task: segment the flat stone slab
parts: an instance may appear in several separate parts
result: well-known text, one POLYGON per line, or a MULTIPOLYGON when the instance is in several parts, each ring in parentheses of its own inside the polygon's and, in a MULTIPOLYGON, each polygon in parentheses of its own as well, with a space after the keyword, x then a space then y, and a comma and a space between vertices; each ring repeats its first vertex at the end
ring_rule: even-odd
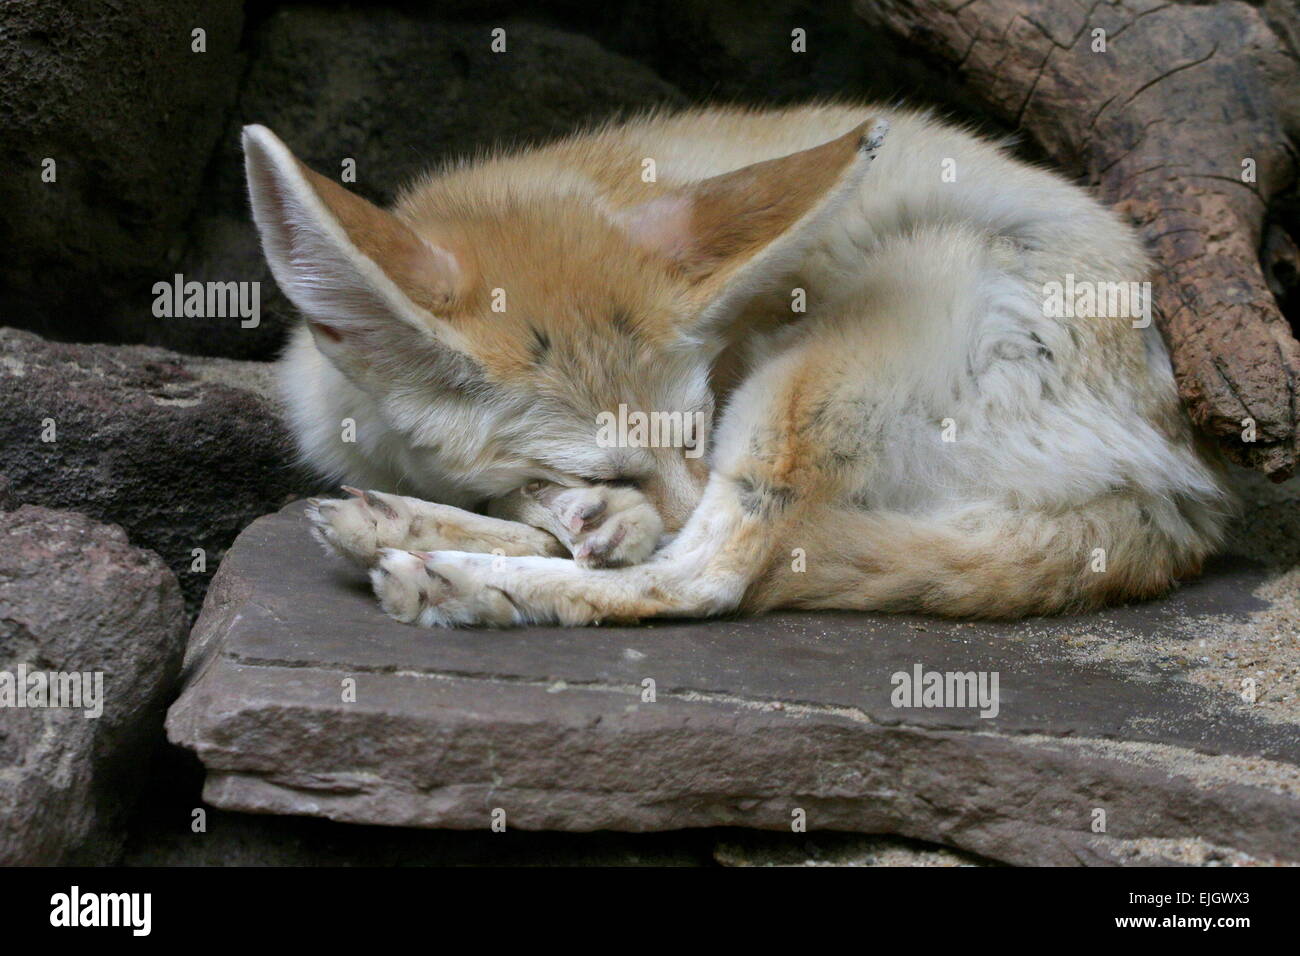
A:
POLYGON ((396 623, 379 612, 362 573, 322 556, 298 503, 254 523, 237 540, 216 575, 187 650, 185 690, 167 718, 170 739, 197 752, 207 769, 206 801, 231 810, 319 816, 359 823, 466 829, 491 828, 640 831, 721 825, 790 831, 791 826, 907 836, 1019 864, 1162 862, 1199 858, 1300 863, 1300 727, 1261 705, 1189 680, 1204 645, 1265 609, 1263 568, 1229 558, 1168 599, 1089 615, 1006 623, 968 623, 913 616, 852 613, 779 613, 751 619, 651 623, 632 627, 433 632, 396 623), (914 674, 921 672, 974 672, 998 680, 997 716, 983 717, 977 707, 896 707, 894 674, 914 674))

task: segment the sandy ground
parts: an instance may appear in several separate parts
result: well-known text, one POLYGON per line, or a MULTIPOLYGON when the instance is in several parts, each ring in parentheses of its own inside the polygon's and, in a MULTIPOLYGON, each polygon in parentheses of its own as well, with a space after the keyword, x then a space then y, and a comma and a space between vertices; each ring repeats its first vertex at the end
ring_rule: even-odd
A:
POLYGON ((1093 660, 1148 662, 1185 669, 1189 680, 1220 694, 1225 705, 1250 706, 1259 717, 1284 723, 1300 723, 1300 477, 1276 486, 1255 473, 1233 469, 1233 485, 1241 500, 1241 513, 1227 551, 1264 567, 1264 580, 1252 593, 1269 606, 1235 622, 1222 617, 1189 615, 1178 620, 1163 638, 1127 636, 1119 642, 1112 633, 1084 632, 1068 636, 1067 643, 1083 657, 1093 660), (1252 703, 1247 678, 1255 679, 1252 703))

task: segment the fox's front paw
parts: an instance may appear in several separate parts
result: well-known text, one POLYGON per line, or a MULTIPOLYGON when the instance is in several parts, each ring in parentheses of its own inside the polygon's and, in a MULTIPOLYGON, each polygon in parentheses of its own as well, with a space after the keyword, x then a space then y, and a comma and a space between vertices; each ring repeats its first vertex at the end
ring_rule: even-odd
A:
POLYGON ((640 563, 646 560, 655 549, 663 530, 663 524, 656 510, 639 490, 632 488, 607 485, 596 485, 588 487, 565 489, 553 493, 546 502, 567 534, 566 542, 574 559, 580 566, 592 568, 614 568, 640 563))
POLYGON ((329 549, 364 567, 373 567, 379 559, 380 549, 404 547, 411 539, 415 514, 405 499, 400 496, 371 491, 362 491, 344 486, 344 490, 353 496, 348 499, 312 499, 307 514, 313 525, 312 535, 329 549))
POLYGON ((485 626, 508 627, 523 622, 518 609, 500 588, 492 586, 486 578, 496 556, 455 552, 420 552, 385 548, 380 551, 370 576, 373 589, 384 611, 398 621, 429 627, 485 626))

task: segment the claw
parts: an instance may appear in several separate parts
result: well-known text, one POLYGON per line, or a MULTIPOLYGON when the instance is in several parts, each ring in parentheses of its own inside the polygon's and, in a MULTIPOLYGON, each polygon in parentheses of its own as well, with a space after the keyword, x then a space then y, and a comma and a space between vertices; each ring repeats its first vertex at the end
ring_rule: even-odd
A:
POLYGON ((364 499, 365 497, 365 492, 350 486, 341 486, 341 490, 352 496, 364 499))
POLYGON ((573 556, 576 561, 594 561, 598 566, 606 567, 610 558, 624 539, 627 532, 625 527, 620 527, 605 540, 589 540, 581 545, 573 556))
POLYGON ((589 522, 594 526, 594 519, 599 518, 606 511, 606 502, 601 499, 584 507, 570 518, 568 524, 569 530, 575 534, 580 533, 587 527, 589 522))

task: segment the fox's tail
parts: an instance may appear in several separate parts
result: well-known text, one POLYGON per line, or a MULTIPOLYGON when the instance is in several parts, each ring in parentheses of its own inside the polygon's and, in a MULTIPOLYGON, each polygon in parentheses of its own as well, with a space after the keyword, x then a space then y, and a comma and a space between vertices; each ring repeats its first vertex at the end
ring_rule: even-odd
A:
POLYGON ((1164 499, 1142 502, 1133 497, 1109 496, 1081 509, 1058 512, 1019 512, 993 506, 968 507, 939 516, 917 516, 886 512, 836 512, 822 525, 807 548, 807 569, 773 568, 746 602, 762 608, 785 607, 929 612, 954 617, 1011 618, 1079 610, 1153 597, 1167 592, 1180 579, 1199 573, 1203 561, 1221 543, 1230 510, 1222 503, 1164 499))

